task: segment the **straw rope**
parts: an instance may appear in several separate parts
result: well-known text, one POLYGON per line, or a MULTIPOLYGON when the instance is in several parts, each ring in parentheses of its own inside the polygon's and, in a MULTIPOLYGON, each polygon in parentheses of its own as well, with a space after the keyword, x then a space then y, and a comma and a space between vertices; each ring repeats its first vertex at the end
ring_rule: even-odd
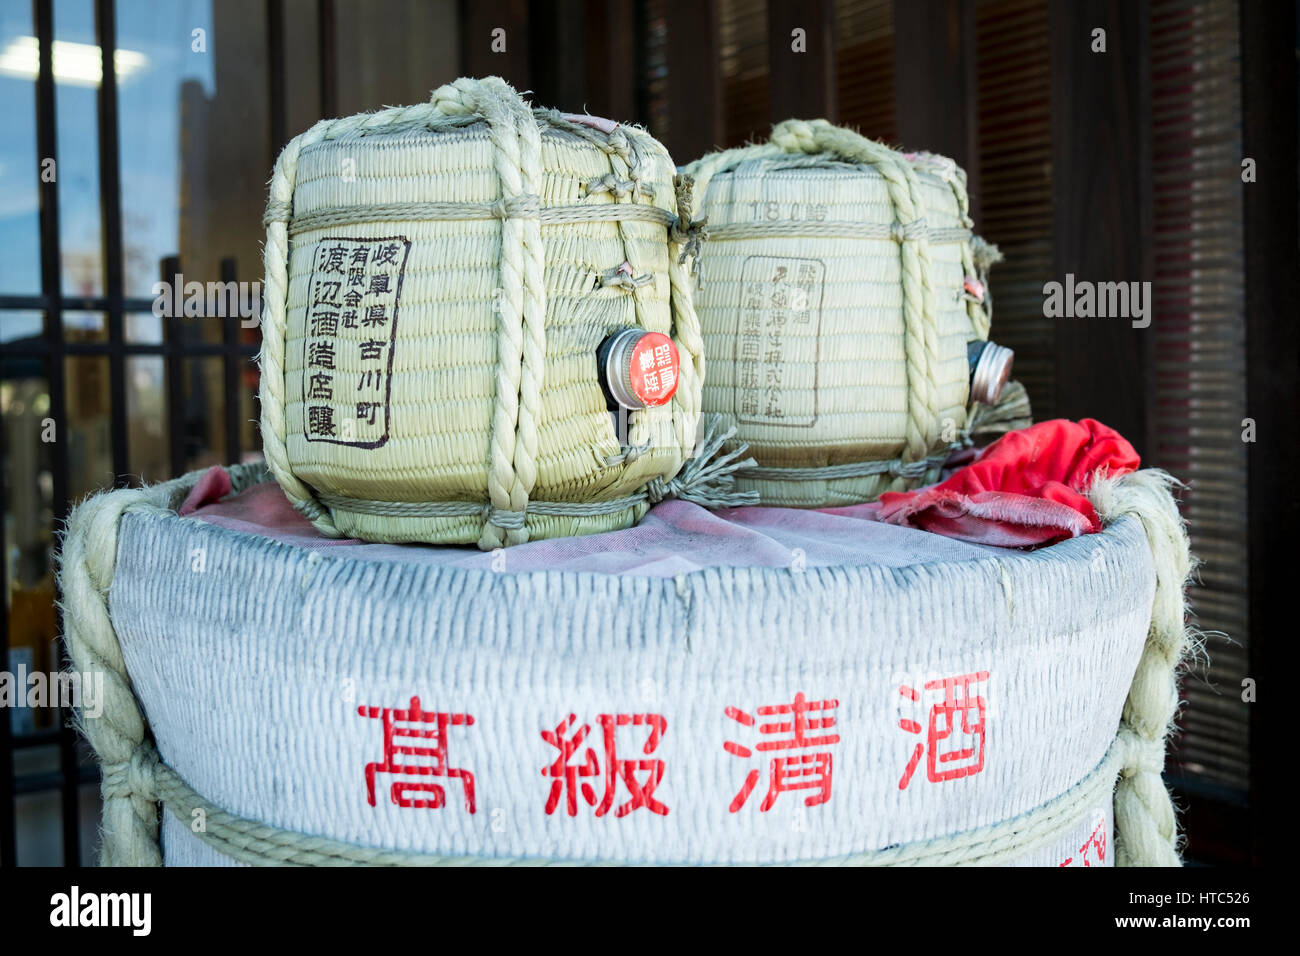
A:
MULTIPOLYGON (((638 221, 656 223, 669 227, 676 223, 676 217, 659 207, 630 203, 541 207, 537 196, 515 196, 489 203, 415 202, 336 207, 294 217, 288 221, 290 235, 329 226, 340 226, 371 222, 408 221, 445 221, 508 220, 514 218, 535 218, 543 226, 569 223, 638 221)), ((276 210, 276 215, 288 217, 284 210, 276 210)))
MULTIPOLYGON (((497 400, 492 426, 488 495, 493 509, 483 527, 479 546, 485 550, 528 540, 526 526, 505 528, 492 522, 496 511, 523 512, 537 477, 538 426, 541 410, 541 388, 545 364, 545 319, 544 254, 537 216, 509 216, 503 221, 500 265, 503 294, 498 301, 497 400)), ((487 119, 503 199, 536 195, 540 187, 540 134, 530 110, 505 82, 494 76, 483 80, 459 79, 432 92, 432 104, 442 115, 477 114, 487 119)))
MULTIPOLYGON (((205 841, 236 859, 254 863, 453 865, 521 864, 565 861, 507 860, 405 853, 348 845, 323 837, 292 832, 236 817, 207 802, 159 760, 134 694, 107 605, 116 563, 120 522, 127 511, 170 513, 201 475, 197 472, 160 485, 102 493, 85 500, 70 514, 58 560, 65 638, 73 666, 84 675, 103 674, 104 692, 100 715, 78 714, 78 724, 102 762, 102 865, 161 865, 158 837, 158 802, 189 824, 195 807, 206 809, 205 841)), ((997 863, 1053 837, 1067 821, 1105 796, 1119 775, 1114 811, 1118 866, 1179 865, 1177 821, 1170 797, 1161 780, 1165 741, 1178 705, 1177 672, 1196 635, 1188 628, 1184 590, 1194 565, 1183 523, 1170 490, 1178 482, 1163 472, 1148 470, 1114 479, 1097 479, 1088 495, 1108 524, 1126 513, 1137 516, 1146 531, 1156 567, 1156 589, 1149 635, 1138 665, 1115 740, 1099 767, 1060 797, 1013 819, 952 836, 816 863, 850 865, 944 865, 997 863)), ((267 477, 259 465, 228 468, 236 491, 267 477)))
POLYGON ((1174 805, 1161 778, 1166 742, 1172 731, 1179 704, 1178 675, 1186 657, 1200 645, 1199 634, 1190 623, 1185 594, 1197 563, 1191 553, 1185 524, 1171 491, 1183 485, 1164 471, 1149 469, 1115 479, 1096 480, 1088 495, 1102 520, 1108 523, 1130 513, 1141 520, 1152 550, 1157 578, 1149 634, 1123 710, 1121 737, 1126 740, 1127 755, 1115 797, 1116 819, 1125 821, 1117 836, 1117 865, 1180 866, 1180 841, 1174 805))

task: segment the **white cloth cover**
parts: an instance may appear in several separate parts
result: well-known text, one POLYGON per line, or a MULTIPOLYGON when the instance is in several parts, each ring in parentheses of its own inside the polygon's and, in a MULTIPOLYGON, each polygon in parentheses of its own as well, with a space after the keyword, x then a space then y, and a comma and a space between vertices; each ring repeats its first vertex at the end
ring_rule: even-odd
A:
MULTIPOLYGON (((1104 532, 1031 553, 969 548, 896 567, 882 559, 866 522, 858 561, 835 542, 836 565, 818 564, 818 542, 799 538, 806 556, 787 567, 714 566, 690 539, 694 506, 676 503, 657 543, 671 550, 676 531, 685 573, 618 573, 494 570, 419 560, 419 549, 386 548, 371 558, 301 547, 191 519, 152 513, 125 514, 109 605, 131 678, 163 759, 206 799, 230 812, 279 827, 369 846, 452 855, 579 861, 691 863, 817 861, 961 832, 1023 814, 1066 792, 1100 763, 1114 735, 1150 620, 1156 577, 1141 523, 1125 517, 1104 532), (405 723, 435 736, 392 738, 425 754, 385 753, 385 711, 407 711, 417 697, 425 719, 405 723), (385 772, 384 763, 432 767, 432 772, 385 772)), ((1111 864, 1110 799, 1051 840, 1026 846, 1018 864, 1111 864)), ((168 865, 230 863, 167 813, 162 842, 168 865)), ((755 551, 790 545, 772 538, 755 551)))

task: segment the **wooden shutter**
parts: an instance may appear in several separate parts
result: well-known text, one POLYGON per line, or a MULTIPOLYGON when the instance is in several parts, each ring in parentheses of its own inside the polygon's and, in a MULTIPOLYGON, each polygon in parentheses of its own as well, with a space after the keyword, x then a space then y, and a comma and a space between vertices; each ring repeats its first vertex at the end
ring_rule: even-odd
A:
POLYGON ((766 0, 719 0, 720 48, 724 95, 725 147, 739 146, 752 139, 765 140, 771 127, 768 105, 768 17, 766 0))
POLYGON ((1049 14, 1046 0, 980 0, 977 6, 977 74, 978 150, 981 221, 975 223, 976 231, 999 246, 1006 259, 992 269, 990 287, 994 304, 992 338, 1016 352, 1014 376, 1027 387, 1036 421, 1052 417, 1055 404, 1055 328, 1043 315, 1043 284, 1053 276, 1051 137, 1050 111, 1051 97, 1049 14))
POLYGON ((895 113, 893 5, 890 0, 836 0, 836 80, 839 122, 856 129, 866 136, 892 144, 896 142, 897 128, 895 113))
POLYGON ((1150 7, 1153 133, 1154 249, 1155 422, 1153 462, 1191 485, 1182 498, 1194 552, 1204 563, 1192 595, 1198 626, 1217 633, 1207 637, 1208 666, 1194 666, 1182 684, 1188 703, 1182 714, 1175 773, 1242 792, 1249 775, 1247 705, 1241 701, 1241 678, 1248 673, 1246 446, 1241 439, 1245 402, 1245 369, 1239 43, 1236 0, 1154 0, 1150 7))

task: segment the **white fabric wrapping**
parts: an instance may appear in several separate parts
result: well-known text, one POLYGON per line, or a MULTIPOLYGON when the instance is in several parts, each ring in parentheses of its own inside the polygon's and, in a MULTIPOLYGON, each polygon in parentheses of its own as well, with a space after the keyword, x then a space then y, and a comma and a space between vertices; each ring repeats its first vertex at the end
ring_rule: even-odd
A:
MULTIPOLYGON (((1151 616, 1156 575, 1145 533, 1135 518, 1037 553, 1008 552, 897 568, 868 563, 803 569, 710 568, 672 578, 563 572, 506 573, 392 560, 356 560, 155 512, 124 515, 109 607, 125 660, 162 758, 200 794, 229 812, 280 827, 364 845, 443 854, 559 860, 694 863, 814 861, 957 833, 1022 814, 1068 791, 1100 763, 1114 737, 1151 616), (384 760, 383 721, 358 714, 358 707, 405 708, 414 696, 425 710, 470 714, 474 723, 447 728, 447 766, 474 774, 475 813, 468 813, 462 777, 421 777, 444 788, 444 806, 400 807, 388 798, 394 774, 377 775, 374 807, 367 800, 366 765, 384 760), (579 792, 573 817, 564 803, 545 813, 559 751, 542 737, 571 714, 588 726, 600 775, 587 777, 599 805, 608 786, 600 715, 659 715, 666 730, 648 755, 645 724, 616 727, 616 759, 663 762, 662 780, 650 793, 668 812, 616 812, 634 796, 622 776, 615 780, 612 809, 600 816, 579 792), (794 702, 800 692, 810 701, 836 700, 834 733, 835 743, 775 755, 831 754, 831 796, 809 807, 815 788, 781 792, 766 813, 761 808, 772 775, 766 754, 747 759, 723 749, 728 741, 756 751, 767 716, 750 728, 727 714, 794 702), (926 682, 987 671, 970 689, 986 702, 982 769, 952 780, 927 776, 929 714, 943 694, 923 689, 926 682), (729 809, 753 769, 758 785, 735 813, 729 809), (926 752, 905 788, 899 785, 918 742, 926 752)), ((1049 842, 1026 846, 1017 862, 1036 865, 1111 863, 1110 799, 1049 842), (1080 852, 1101 822, 1105 854, 1080 852)), ((218 863, 221 857, 167 814, 162 843, 168 864, 218 863)), ((645 763, 632 777, 641 782, 654 771, 645 763)), ((569 763, 582 765, 585 745, 569 763)))

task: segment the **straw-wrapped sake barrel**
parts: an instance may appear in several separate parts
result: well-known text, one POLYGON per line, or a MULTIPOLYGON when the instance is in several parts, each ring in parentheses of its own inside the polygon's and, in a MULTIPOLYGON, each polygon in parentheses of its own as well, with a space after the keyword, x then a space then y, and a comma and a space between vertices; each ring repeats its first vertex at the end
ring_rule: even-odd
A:
POLYGON ((488 549, 538 538, 598 532, 632 525, 668 487, 692 449, 698 417, 704 357, 680 251, 689 241, 688 221, 679 222, 674 166, 662 145, 639 129, 530 107, 503 80, 459 80, 434 92, 430 103, 321 122, 289 143, 276 164, 268 207, 261 401, 263 438, 269 467, 295 505, 326 534, 387 542, 476 543, 488 549), (671 399, 632 411, 621 437, 599 381, 596 355, 603 341, 628 328, 652 333, 674 367, 661 384, 671 399))
POLYGON ((770 143, 713 153, 687 166, 709 232, 696 297, 709 371, 702 398, 705 413, 721 413, 735 427, 759 466, 738 473, 738 487, 759 492, 765 505, 828 506, 871 500, 884 491, 909 488, 935 479, 950 449, 963 443, 979 400, 993 401, 1009 366, 1007 350, 990 350, 972 390, 972 372, 989 333, 991 306, 985 273, 998 252, 973 234, 964 172, 952 161, 932 154, 904 154, 823 121, 787 121, 775 127, 770 143))

